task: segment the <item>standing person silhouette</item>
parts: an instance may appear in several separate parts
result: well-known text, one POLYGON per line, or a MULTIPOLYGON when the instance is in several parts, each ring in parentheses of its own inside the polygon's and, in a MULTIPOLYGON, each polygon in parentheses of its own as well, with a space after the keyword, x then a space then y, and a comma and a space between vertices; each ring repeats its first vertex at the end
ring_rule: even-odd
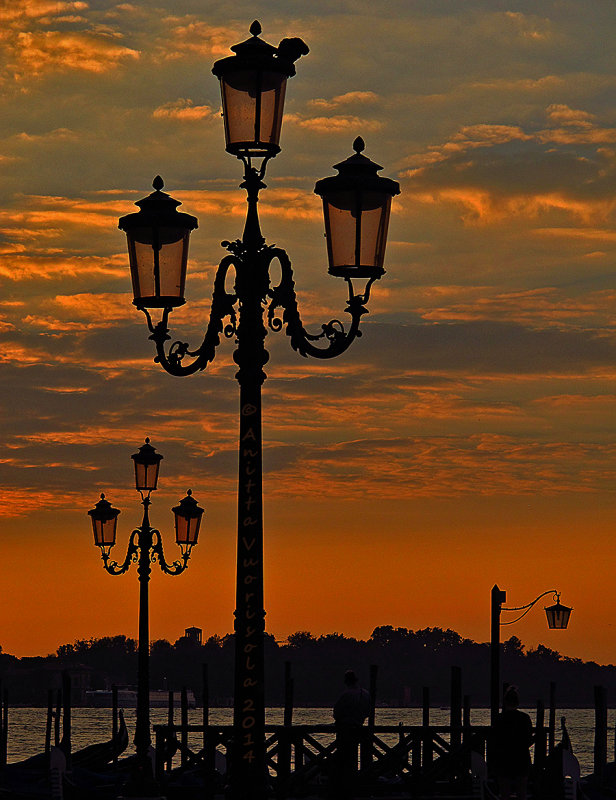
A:
POLYGON ((510 685, 505 692, 503 700, 504 707, 493 728, 492 735, 495 768, 501 800, 509 800, 515 795, 518 800, 526 800, 528 778, 531 766, 531 762, 529 749, 533 740, 533 725, 529 715, 519 710, 519 698, 517 689, 510 685))
POLYGON ((358 747, 361 736, 361 727, 370 713, 371 705, 370 696, 367 690, 361 687, 356 673, 352 670, 346 670, 344 677, 345 689, 336 702, 333 709, 336 731, 336 741, 337 751, 330 783, 330 798, 337 800, 350 800, 354 795, 354 787, 357 771, 358 747))

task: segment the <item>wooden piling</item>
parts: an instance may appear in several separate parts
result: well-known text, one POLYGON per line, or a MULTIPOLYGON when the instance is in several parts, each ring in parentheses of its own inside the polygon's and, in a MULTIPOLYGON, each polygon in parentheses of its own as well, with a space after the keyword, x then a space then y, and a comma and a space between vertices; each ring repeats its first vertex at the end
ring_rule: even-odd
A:
POLYGON ((52 723, 54 714, 53 713, 53 690, 48 688, 48 698, 47 711, 45 735, 45 753, 49 755, 51 747, 51 743, 52 723))
POLYGON ((62 675, 62 700, 63 708, 62 731, 62 747, 66 760, 67 769, 71 768, 71 752, 72 748, 71 733, 71 679, 68 670, 63 670, 62 675))
POLYGON ((203 662, 202 667, 202 714, 203 736, 203 747, 205 752, 207 745, 207 730, 209 723, 209 681, 208 664, 203 662))
POLYGON ((167 716, 168 732, 168 757, 166 761, 166 770, 171 772, 172 766, 173 752, 172 741, 175 734, 173 730, 174 720, 174 694, 173 690, 169 690, 168 695, 168 712, 167 716))
POLYGON ((421 767, 424 771, 432 764, 433 758, 433 746, 432 735, 430 729, 430 691, 429 687, 423 687, 422 696, 422 721, 423 731, 422 740, 423 744, 422 751, 422 762, 421 767))
POLYGON ((211 800, 214 796, 214 781, 216 746, 216 739, 214 730, 209 727, 209 672, 207 663, 202 663, 202 713, 203 735, 203 753, 205 800, 211 800))
POLYGON ((452 749, 461 746, 462 710, 462 683, 461 668, 458 666, 451 666, 450 696, 450 744, 452 749))
POLYGON ((594 686, 595 722, 594 757, 594 773, 597 785, 601 787, 604 783, 606 764, 607 766, 607 693, 605 687, 601 686, 594 686))
POLYGON ((62 690, 58 689, 56 693, 56 700, 54 718, 54 743, 57 748, 60 744, 60 725, 61 721, 62 699, 62 690))
POLYGON ((294 680, 292 674, 292 667, 290 661, 285 661, 284 688, 284 710, 283 723, 286 728, 292 726, 293 714, 294 692, 294 680))
POLYGON ((184 685, 181 690, 181 765, 182 767, 186 766, 188 758, 188 708, 187 689, 184 685))
POLYGON ((548 734, 548 752, 551 753, 555 745, 556 712, 556 683, 551 680, 549 690, 549 711, 548 734))
POLYGON ((294 687, 291 662, 286 660, 284 666, 284 700, 283 725, 279 733, 278 778, 278 797, 287 797, 291 770, 292 742, 293 700, 293 691, 294 687))
POLYGON ((544 765, 546 753, 546 741, 545 718, 545 707, 542 700, 537 700, 536 709, 535 751, 534 763, 536 768, 541 769, 544 765))
POLYGON ((463 731, 462 740, 464 745, 466 746, 470 745, 471 733, 471 701, 469 695, 463 695, 463 716, 462 723, 463 731))
POLYGON ((360 763, 361 769, 368 769, 372 763, 373 759, 373 749, 372 744, 375 721, 375 714, 377 690, 378 665, 371 665, 369 673, 369 696, 370 702, 367 723, 367 727, 362 730, 362 734, 360 742, 360 763))
POLYGON ((5 687, 2 691, 1 729, 0 752, 0 767, 3 771, 7 765, 8 755, 8 738, 9 716, 8 695, 8 691, 5 687))
MULTIPOLYGON (((118 737, 119 731, 118 706, 118 687, 114 684, 112 687, 112 738, 115 743, 118 737)), ((117 749, 114 749, 113 764, 116 765, 118 761, 117 749)))

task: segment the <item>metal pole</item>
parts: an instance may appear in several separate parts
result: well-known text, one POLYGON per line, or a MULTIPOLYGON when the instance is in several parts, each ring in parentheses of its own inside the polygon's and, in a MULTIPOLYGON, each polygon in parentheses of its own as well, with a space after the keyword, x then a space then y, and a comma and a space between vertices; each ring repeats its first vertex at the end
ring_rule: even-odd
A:
POLYGON ((148 515, 149 497, 143 499, 144 513, 142 525, 139 531, 138 545, 139 549, 138 575, 139 581, 138 671, 138 682, 135 739, 138 765, 136 778, 144 785, 151 784, 153 779, 149 750, 151 743, 149 708, 149 582, 151 571, 150 553, 152 538, 148 515))
POLYGON ((261 386, 266 377, 263 368, 269 357, 264 346, 265 332, 262 302, 269 283, 267 267, 258 253, 263 241, 259 227, 257 208, 258 191, 263 185, 256 172, 247 168, 244 185, 248 193, 248 211, 243 239, 244 255, 237 267, 236 289, 240 304, 240 316, 237 334, 238 347, 233 357, 240 368, 236 376, 240 386, 237 569, 236 578, 234 726, 231 787, 233 800, 262 800, 267 794, 267 772, 265 746, 264 649, 265 616, 263 590, 262 441, 261 402, 261 386))
POLYGON ((490 650, 490 707, 491 713, 490 717, 491 725, 494 725, 498 716, 500 709, 500 618, 502 605, 506 600, 506 592, 499 589, 498 585, 494 584, 491 593, 491 627, 490 650))

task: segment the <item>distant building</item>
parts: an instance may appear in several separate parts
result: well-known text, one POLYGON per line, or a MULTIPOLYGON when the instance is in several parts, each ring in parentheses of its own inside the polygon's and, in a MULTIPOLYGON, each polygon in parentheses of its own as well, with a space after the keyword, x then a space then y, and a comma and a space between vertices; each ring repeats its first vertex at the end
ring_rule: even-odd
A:
POLYGON ((201 645, 202 643, 202 629, 198 627, 189 627, 185 629, 184 639, 185 638, 196 644, 201 645))

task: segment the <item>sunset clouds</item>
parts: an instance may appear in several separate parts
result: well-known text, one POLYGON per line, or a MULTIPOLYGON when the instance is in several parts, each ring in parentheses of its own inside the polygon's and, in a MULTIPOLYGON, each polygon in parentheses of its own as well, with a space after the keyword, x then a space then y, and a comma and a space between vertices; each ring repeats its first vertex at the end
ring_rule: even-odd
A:
MULTIPOLYGON (((313 185, 351 153, 355 136, 364 136, 367 154, 402 186, 394 202, 384 278, 374 285, 363 335, 345 356, 331 362, 307 362, 290 349, 286 335, 270 334, 264 414, 268 628, 280 639, 299 626, 367 636, 375 624, 449 627, 483 641, 489 588, 498 580, 523 602, 557 583, 583 621, 560 648, 572 655, 613 661, 600 620, 593 618, 592 584, 607 586, 613 572, 616 364, 615 308, 616 216, 616 122, 613 6, 606 2, 520 2, 422 0, 381 2, 237 3, 230 8, 191 0, 138 2, 18 0, 0 8, 0 305, 0 502, 6 554, 19 559, 24 529, 82 570, 113 609, 113 618, 84 629, 81 617, 66 608, 56 630, 22 634, 36 627, 36 609, 28 606, 0 643, 5 651, 35 653, 79 637, 133 631, 133 610, 114 600, 89 539, 86 512, 103 490, 134 522, 130 455, 148 434, 164 455, 164 478, 156 504, 165 512, 190 486, 208 513, 205 553, 188 588, 195 618, 170 610, 177 587, 159 588, 168 628, 158 629, 153 611, 153 636, 177 638, 187 624, 201 625, 208 634, 232 630, 233 584, 203 589, 205 574, 233 575, 237 390, 232 339, 221 342, 217 359, 207 372, 182 380, 165 375, 156 363, 143 317, 132 304, 124 235, 116 226, 160 174, 183 210, 200 218, 191 243, 186 305, 171 315, 172 338, 199 345, 208 316, 215 267, 225 253, 219 242, 240 237, 246 208, 241 165, 224 150, 219 89, 211 68, 259 17, 267 42, 300 35, 311 48, 288 85, 281 153, 270 163, 258 209, 267 242, 287 249, 294 267, 299 306, 307 329, 317 334, 325 321, 345 318, 345 282, 328 275, 321 206, 313 185), (346 584, 347 602, 341 610, 333 568, 351 554, 354 568, 387 603, 374 605, 356 585, 346 584), (567 556, 540 560, 556 533, 567 556), (454 586, 462 595, 448 610, 436 601, 454 586), (461 571, 476 575, 471 589, 457 582, 453 550, 461 571), (302 597, 322 597, 311 618, 302 597), (373 559, 389 562, 390 568, 371 575, 373 559), (301 572, 300 564, 309 560, 323 570, 301 572), (404 585, 405 604, 395 602, 397 585, 404 585)), ((530 619, 519 637, 530 643, 542 640, 543 630, 530 619)))

